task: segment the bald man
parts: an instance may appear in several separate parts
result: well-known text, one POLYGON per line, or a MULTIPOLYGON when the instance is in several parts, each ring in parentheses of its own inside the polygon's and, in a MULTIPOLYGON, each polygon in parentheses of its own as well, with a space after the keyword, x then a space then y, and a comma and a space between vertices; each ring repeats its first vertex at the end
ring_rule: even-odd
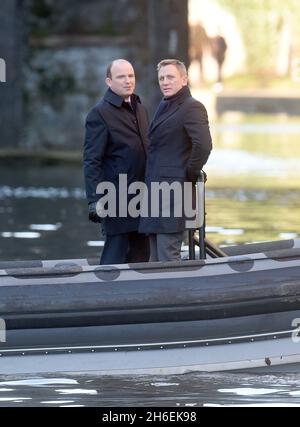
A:
POLYGON ((135 86, 135 73, 132 65, 124 59, 117 59, 107 66, 106 81, 108 88, 105 94, 87 115, 84 149, 84 171, 87 199, 89 207, 89 220, 96 223, 101 222, 105 241, 100 264, 118 264, 132 262, 144 262, 149 260, 149 245, 147 236, 138 233, 139 217, 133 216, 128 211, 124 213, 124 203, 126 208, 133 196, 127 195, 126 191, 131 183, 144 181, 146 158, 148 119, 147 113, 138 96, 134 94, 135 86), (106 185, 112 185, 114 190, 109 193, 99 194, 99 184, 106 185), (103 212, 106 210, 106 216, 101 217, 101 199, 106 198, 106 205, 102 206, 103 212), (116 208, 114 212, 103 208, 113 207, 115 203, 116 208), (120 174, 125 186, 120 187, 120 174))

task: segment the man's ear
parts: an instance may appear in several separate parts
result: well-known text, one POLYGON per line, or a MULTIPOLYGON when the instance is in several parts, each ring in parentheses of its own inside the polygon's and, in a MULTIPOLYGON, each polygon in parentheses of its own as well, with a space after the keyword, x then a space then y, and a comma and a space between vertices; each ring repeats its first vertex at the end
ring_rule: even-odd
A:
POLYGON ((107 86, 111 87, 111 79, 107 77, 105 80, 105 82, 107 85, 107 86))

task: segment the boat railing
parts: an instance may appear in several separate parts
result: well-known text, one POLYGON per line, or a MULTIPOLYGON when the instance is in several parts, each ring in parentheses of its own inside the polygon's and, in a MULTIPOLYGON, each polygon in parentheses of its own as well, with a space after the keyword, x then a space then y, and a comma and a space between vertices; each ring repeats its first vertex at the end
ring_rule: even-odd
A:
POLYGON ((196 187, 196 228, 188 230, 189 250, 189 260, 196 260, 196 252, 195 247, 198 246, 199 248, 199 259, 206 259, 207 255, 213 258, 221 257, 225 257, 228 255, 217 246, 206 238, 205 227, 206 222, 205 219, 206 215, 205 204, 205 183, 207 178, 205 172, 201 170, 195 185, 196 187))

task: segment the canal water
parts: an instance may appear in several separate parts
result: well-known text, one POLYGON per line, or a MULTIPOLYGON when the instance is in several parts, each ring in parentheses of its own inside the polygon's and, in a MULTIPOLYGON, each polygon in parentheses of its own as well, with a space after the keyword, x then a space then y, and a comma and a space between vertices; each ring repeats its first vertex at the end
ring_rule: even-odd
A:
POLYGON ((234 406, 300 406, 300 392, 299 375, 290 374, 280 375, 264 375, 221 373, 191 373, 174 376, 135 376, 121 377, 73 375, 61 375, 25 378, 21 377, 0 378, 0 406, 26 406, 71 407, 87 406, 100 407, 111 406, 134 407, 156 406, 161 407, 211 407, 234 406))
MULTIPOLYGON (((212 241, 218 245, 296 238, 300 237, 300 119, 283 116, 243 116, 239 114, 231 114, 211 123, 214 145, 214 149, 205 169, 208 175, 206 190, 207 234, 212 241)), ((114 405, 125 406, 198 406, 231 405, 300 405, 300 375, 193 374, 179 376, 157 377, 120 377, 54 376, 11 378, 0 378, 0 406, 14 406, 106 406, 114 405)), ((91 258, 99 257, 103 246, 103 240, 98 226, 88 222, 81 164, 39 164, 22 161, 11 163, 2 161, 0 167, 0 261, 9 260, 91 258)))

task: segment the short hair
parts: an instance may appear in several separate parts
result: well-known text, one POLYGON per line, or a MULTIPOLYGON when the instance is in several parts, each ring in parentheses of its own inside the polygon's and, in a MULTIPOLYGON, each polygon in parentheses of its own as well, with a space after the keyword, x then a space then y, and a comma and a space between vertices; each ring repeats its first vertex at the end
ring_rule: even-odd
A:
POLYGON ((113 64, 114 61, 113 61, 109 63, 106 70, 106 77, 111 79, 112 76, 111 71, 113 64))
POLYGON ((120 58, 121 59, 116 59, 110 62, 107 67, 106 72, 106 77, 111 79, 112 77, 112 72, 111 74, 112 66, 113 66, 115 62, 120 61, 125 61, 129 63, 131 63, 128 60, 120 58))
POLYGON ((173 65, 177 67, 181 74, 187 75, 187 70, 185 64, 181 61, 177 59, 164 59, 157 64, 157 72, 159 72, 162 67, 169 65, 173 65))

